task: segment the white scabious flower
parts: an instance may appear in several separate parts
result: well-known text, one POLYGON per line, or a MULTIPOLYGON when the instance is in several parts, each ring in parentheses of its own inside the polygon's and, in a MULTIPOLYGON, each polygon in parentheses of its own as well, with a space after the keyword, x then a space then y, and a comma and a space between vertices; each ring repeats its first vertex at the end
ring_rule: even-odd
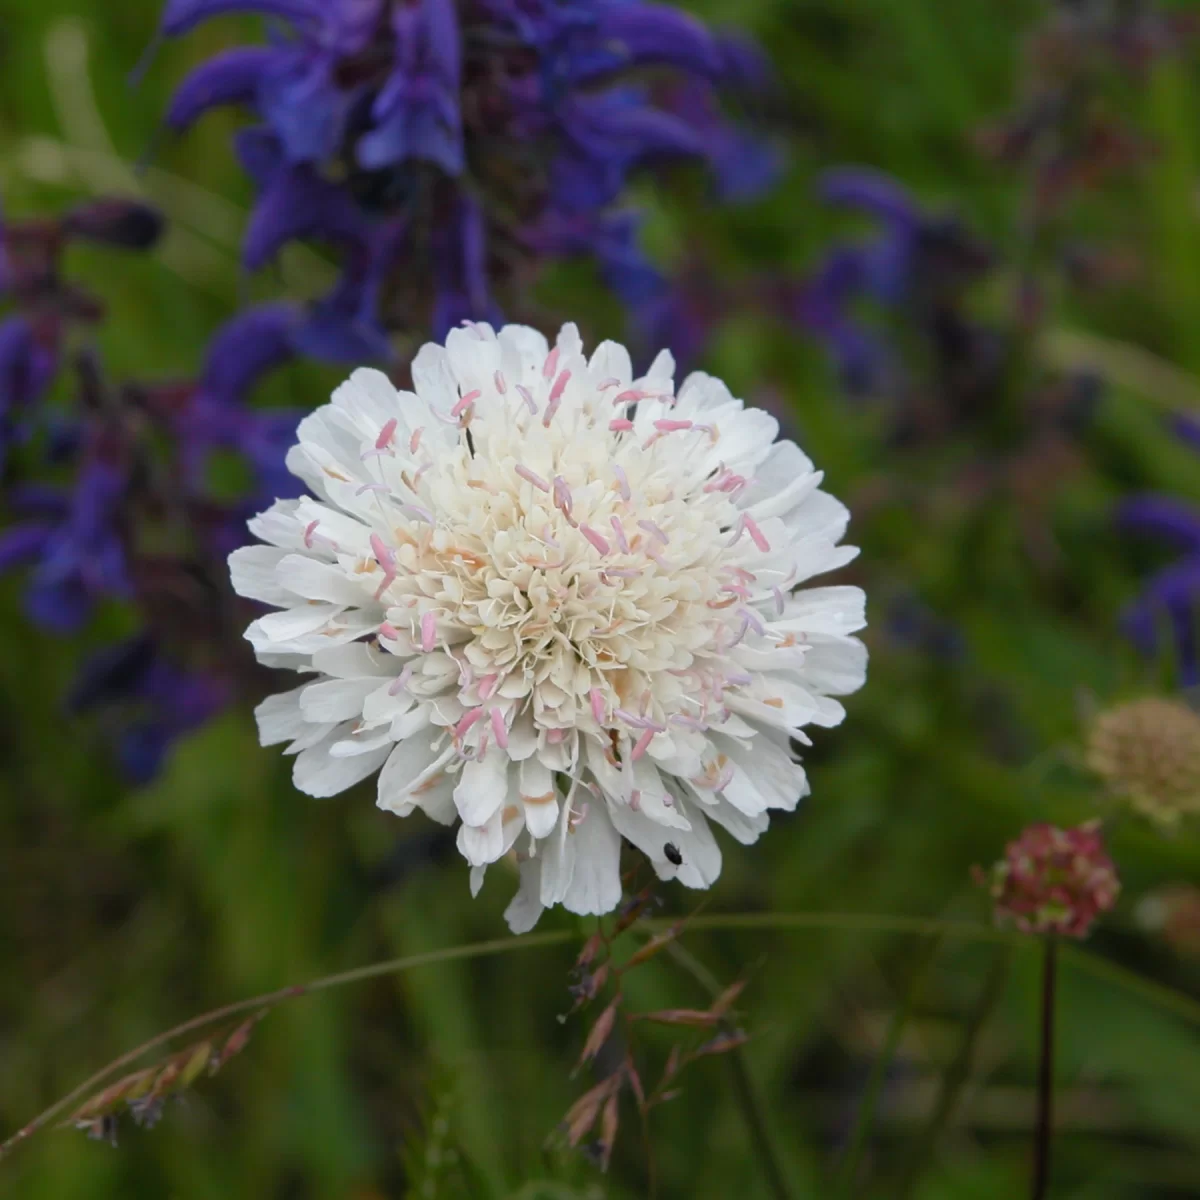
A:
POLYGON ((819 487, 822 476, 765 412, 745 408, 718 379, 696 372, 675 392, 673 359, 665 352, 637 379, 625 348, 607 341, 586 359, 576 327, 564 325, 553 348, 532 328, 476 324, 422 349, 412 365, 415 393, 400 392, 379 372, 358 369, 325 406, 303 420, 287 463, 314 497, 278 502, 249 526, 265 544, 241 548, 229 560, 237 592, 280 609, 255 621, 246 633, 262 662, 316 674, 295 689, 267 700, 256 711, 263 744, 290 742, 296 787, 314 796, 332 796, 379 770, 378 805, 403 817, 419 807, 439 823, 454 824, 477 891, 487 865, 515 850, 522 882, 506 914, 515 932, 531 928, 546 905, 597 915, 619 904, 621 838, 643 851, 660 875, 700 889, 715 882, 722 862, 710 821, 748 845, 767 828, 770 809, 792 810, 809 787, 789 741, 807 742, 804 725, 837 725, 845 712, 834 696, 851 693, 865 681, 866 650, 851 634, 864 625, 864 596, 858 588, 800 586, 855 557, 855 548, 839 546, 849 512, 819 487))

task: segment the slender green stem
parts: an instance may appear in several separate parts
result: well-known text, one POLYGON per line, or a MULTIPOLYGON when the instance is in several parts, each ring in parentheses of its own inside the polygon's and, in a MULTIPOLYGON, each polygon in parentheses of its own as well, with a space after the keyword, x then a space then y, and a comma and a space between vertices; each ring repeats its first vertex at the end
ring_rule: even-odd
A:
MULTIPOLYGON (((792 1194, 764 1108, 748 1066, 743 1048, 739 1046, 728 1053, 736 1098, 770 1190, 776 1200, 791 1200, 792 1194)), ((685 970, 716 1000, 724 988, 706 966, 677 941, 666 946, 666 953, 685 970)), ((734 1031, 731 1022, 723 1021, 720 1025, 725 1033, 734 1031)))
POLYGON ((941 1133, 953 1115, 963 1088, 969 1078, 979 1037, 1003 992, 1011 964, 1012 950, 1007 947, 997 953, 975 1003, 968 1015, 959 1047, 943 1077, 928 1121, 911 1151, 897 1190, 897 1200, 908 1200, 926 1164, 935 1152, 941 1133))
MULTIPOLYGON (((577 935, 571 931, 558 931, 485 941, 377 962, 239 1001, 194 1017, 156 1036, 108 1064, 0 1144, 0 1159, 71 1105, 89 1095, 104 1082, 145 1055, 175 1039, 253 1009, 270 1008, 282 1001, 435 963, 477 958, 514 951, 566 944, 577 935)), ((688 930, 845 931, 939 935, 951 940, 992 942, 1027 948, 1039 944, 1027 935, 970 922, 866 913, 800 912, 702 915, 687 919, 688 930)), ((1059 953, 1063 960, 1097 978, 1119 986, 1155 1006, 1200 1026, 1200 1000, 1074 946, 1061 946, 1059 953)), ((643 929, 652 932, 668 928, 674 921, 648 920, 639 923, 643 929)))
POLYGON ((1038 1099, 1031 1200, 1044 1200, 1048 1192, 1053 1118, 1054 1028, 1056 989, 1057 939, 1052 934, 1045 936, 1041 996, 1041 1028, 1038 1085, 1038 1099))
POLYGON ((0 1144, 0 1159, 74 1103, 85 1098, 119 1071, 131 1065, 148 1053, 178 1038, 219 1023, 246 1011, 272 1008, 283 1001, 349 984, 438 963, 479 958, 512 951, 564 944, 575 936, 568 930, 492 940, 396 958, 345 971, 234 1002, 192 1018, 155 1036, 109 1063, 53 1104, 0 1144))
POLYGON ((887 1072, 899 1047, 902 1035, 917 1001, 928 971, 932 965, 941 942, 939 934, 928 938, 913 971, 903 999, 892 1015, 881 1051, 875 1058, 843 1160, 840 1176, 840 1193, 848 1197, 853 1195, 887 1072))

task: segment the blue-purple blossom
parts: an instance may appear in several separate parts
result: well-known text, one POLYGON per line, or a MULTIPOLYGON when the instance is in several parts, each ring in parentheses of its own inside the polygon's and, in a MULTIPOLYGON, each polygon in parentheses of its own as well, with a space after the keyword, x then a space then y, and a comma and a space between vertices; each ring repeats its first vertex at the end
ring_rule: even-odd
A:
POLYGON ((259 190, 244 246, 245 265, 257 270, 293 239, 329 243, 341 256, 343 277, 334 294, 317 302, 293 334, 297 350, 317 357, 386 357, 385 329, 413 329, 439 338, 462 319, 496 319, 509 287, 522 299, 536 265, 562 254, 591 256, 643 328, 668 291, 615 211, 635 170, 682 159, 709 163, 722 196, 753 195, 773 178, 775 157, 723 116, 718 90, 749 91, 763 83, 766 66, 750 46, 713 33, 693 17, 672 7, 626 0, 585 0, 569 5, 550 0, 326 0, 169 0, 161 32, 174 37, 223 12, 257 12, 277 19, 270 46, 231 48, 196 69, 181 86, 167 115, 167 125, 181 132, 211 107, 232 103, 247 107, 262 124, 240 135, 237 154, 259 190), (633 82, 632 69, 669 68, 666 83, 633 82))
POLYGON ((184 670, 173 663, 152 636, 140 634, 95 653, 83 666, 68 698, 68 710, 80 715, 96 715, 104 722, 115 725, 114 748, 119 763, 132 783, 147 784, 159 773, 175 740, 195 730, 226 705, 232 696, 229 682, 211 673, 184 670))
MULTIPOLYGON (((1182 685, 1195 687, 1200 681, 1200 508, 1166 496, 1149 494, 1130 497, 1119 504, 1116 514, 1118 527, 1129 533, 1146 535, 1179 552, 1181 557, 1149 578, 1140 596, 1128 606, 1121 621, 1127 634, 1144 656, 1152 656, 1161 648, 1165 635, 1173 640, 1182 685)), ((1189 418, 1179 418, 1174 425, 1181 439, 1200 449, 1200 424, 1189 418)))
POLYGON ((820 181, 819 194, 827 204, 866 215, 878 222, 878 234, 861 241, 837 245, 828 253, 793 299, 794 316, 825 345, 848 391, 855 396, 897 391, 904 377, 902 364, 880 323, 868 323, 858 311, 864 302, 882 316, 902 321, 916 329, 932 346, 939 370, 953 387, 974 353, 985 349, 986 339, 979 338, 957 308, 962 289, 992 262, 987 250, 972 240, 953 218, 925 213, 902 185, 883 174, 859 167, 829 171, 820 181))

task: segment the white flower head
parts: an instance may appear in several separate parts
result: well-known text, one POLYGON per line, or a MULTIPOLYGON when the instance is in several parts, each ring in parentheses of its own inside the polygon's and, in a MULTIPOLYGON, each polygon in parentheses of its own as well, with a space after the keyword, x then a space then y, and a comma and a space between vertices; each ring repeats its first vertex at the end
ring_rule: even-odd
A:
POLYGON ((619 904, 622 837, 646 854, 660 877, 705 889, 718 877, 722 858, 710 821, 748 845, 767 828, 769 809, 792 810, 809 786, 790 746, 807 725, 835 726, 845 713, 836 699, 864 683, 867 651, 851 634, 864 625, 864 594, 854 587, 801 587, 812 577, 847 563, 857 551, 840 545, 848 510, 819 488, 822 476, 764 411, 744 407, 719 380, 696 372, 675 391, 673 359, 665 352, 637 379, 625 348, 606 341, 587 359, 575 326, 564 325, 553 348, 532 328, 473 324, 422 348, 412 365, 415 393, 400 392, 379 372, 358 369, 325 406, 303 420, 287 463, 314 497, 278 502, 249 526, 265 544, 241 548, 229 560, 237 592, 280 609, 255 621, 246 632, 261 662, 317 674, 292 691, 269 698, 256 710, 263 744, 289 742, 297 788, 314 796, 334 795, 379 770, 378 805, 403 817, 418 807, 440 823, 459 825, 457 842, 477 891, 487 865, 515 850, 521 886, 506 915, 515 932, 531 928, 546 905, 599 915, 619 904))

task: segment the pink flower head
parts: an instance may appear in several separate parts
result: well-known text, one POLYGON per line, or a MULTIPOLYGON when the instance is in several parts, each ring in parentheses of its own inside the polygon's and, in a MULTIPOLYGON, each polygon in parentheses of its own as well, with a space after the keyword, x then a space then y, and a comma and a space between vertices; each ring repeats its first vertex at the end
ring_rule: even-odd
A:
POLYGON ((1098 916, 1112 909, 1120 888, 1116 869, 1104 846, 1099 821, 1090 821, 1067 831, 1043 822, 1031 825, 1006 847, 1005 855, 982 880, 989 884, 998 923, 1011 922, 1026 933, 1055 933, 1077 938, 1085 937, 1098 916))

